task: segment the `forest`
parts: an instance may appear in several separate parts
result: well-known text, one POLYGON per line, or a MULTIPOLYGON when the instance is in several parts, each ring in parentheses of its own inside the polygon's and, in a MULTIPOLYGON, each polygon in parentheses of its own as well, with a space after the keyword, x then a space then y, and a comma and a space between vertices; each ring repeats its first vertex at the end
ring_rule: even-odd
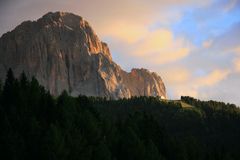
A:
POLYGON ((12 70, 9 69, 4 83, 0 83, 0 159, 13 160, 81 160, 240 160, 240 109, 236 105, 213 101, 201 101, 191 97, 186 96, 182 96, 180 100, 163 100, 158 97, 133 97, 129 99, 125 99, 113 100, 105 98, 95 97, 87 97, 83 95, 76 97, 72 97, 65 91, 58 97, 53 96, 39 84, 36 78, 29 79, 23 72, 18 79, 14 77, 12 70))

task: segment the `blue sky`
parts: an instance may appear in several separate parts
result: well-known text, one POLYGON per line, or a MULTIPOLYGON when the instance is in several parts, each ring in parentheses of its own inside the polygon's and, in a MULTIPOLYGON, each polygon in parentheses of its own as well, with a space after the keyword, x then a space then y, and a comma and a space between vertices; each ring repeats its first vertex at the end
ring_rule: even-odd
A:
POLYGON ((0 1, 0 35, 13 29, 24 20, 35 20, 50 11, 66 11, 75 13, 85 18, 92 26, 102 41, 107 42, 112 54, 114 61, 121 65, 123 69, 128 71, 135 67, 144 67, 158 73, 163 79, 166 85, 169 99, 177 99, 182 95, 187 95, 206 100, 211 99, 233 103, 240 105, 240 84, 240 0, 206 0, 202 1, 196 0, 111 0, 73 0, 69 1, 63 0, 10 0, 6 2, 0 1))
POLYGON ((182 35, 186 36, 191 39, 193 39, 194 44, 199 46, 200 45, 207 39, 215 36, 215 37, 222 34, 228 30, 235 24, 239 22, 240 18, 240 10, 237 6, 232 8, 231 9, 226 11, 224 8, 225 6, 220 4, 222 4, 229 5, 227 4, 232 2, 230 1, 224 1, 218 0, 220 1, 214 2, 209 6, 205 8, 193 9, 184 8, 183 15, 181 19, 175 23, 172 23, 170 27, 176 36, 182 35))

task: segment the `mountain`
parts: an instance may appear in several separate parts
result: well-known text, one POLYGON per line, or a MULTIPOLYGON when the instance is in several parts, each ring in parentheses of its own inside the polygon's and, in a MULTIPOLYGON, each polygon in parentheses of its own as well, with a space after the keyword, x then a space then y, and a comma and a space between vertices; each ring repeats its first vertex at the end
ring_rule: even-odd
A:
POLYGON ((36 21, 26 21, 16 27, 13 31, 3 34, 0 40, 0 79, 4 80, 7 70, 11 67, 17 77, 24 71, 28 77, 35 76, 41 85, 48 89, 54 95, 58 95, 64 90, 68 91, 72 96, 76 96, 80 94, 91 96, 98 96, 111 98, 115 99, 124 97, 127 98, 134 96, 157 96, 166 97, 166 92, 164 84, 160 76, 145 69, 133 69, 129 72, 122 70, 120 66, 115 63, 112 59, 110 51, 106 43, 102 42, 98 37, 87 21, 81 17, 71 13, 61 12, 49 13, 45 15, 36 21))

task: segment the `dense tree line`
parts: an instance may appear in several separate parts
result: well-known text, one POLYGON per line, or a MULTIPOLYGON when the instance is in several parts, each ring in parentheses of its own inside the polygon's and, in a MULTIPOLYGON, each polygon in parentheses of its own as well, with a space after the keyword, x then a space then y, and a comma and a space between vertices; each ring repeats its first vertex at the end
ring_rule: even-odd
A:
POLYGON ((40 85, 34 77, 29 81, 24 73, 17 80, 10 69, 4 84, 0 82, 0 159, 17 160, 37 159, 66 160, 194 160, 236 160, 240 159, 239 145, 240 139, 240 109, 234 105, 211 101, 206 102, 197 100, 190 97, 181 97, 182 101, 193 106, 189 108, 183 108, 179 101, 173 101, 161 100, 157 97, 134 97, 130 99, 108 100, 105 98, 80 96, 76 97, 69 96, 67 92, 63 92, 59 97, 54 97, 40 85))

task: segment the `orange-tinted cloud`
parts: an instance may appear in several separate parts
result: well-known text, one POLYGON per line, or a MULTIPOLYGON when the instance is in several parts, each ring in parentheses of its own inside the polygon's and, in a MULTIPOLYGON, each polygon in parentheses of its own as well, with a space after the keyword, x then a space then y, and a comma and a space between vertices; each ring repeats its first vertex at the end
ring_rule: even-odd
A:
POLYGON ((183 38, 174 38, 172 33, 170 30, 164 29, 159 29, 146 35, 143 39, 141 39, 139 43, 135 44, 135 48, 132 53, 133 54, 137 56, 143 57, 151 63, 158 64, 164 64, 173 62, 185 57, 190 53, 190 44, 186 42, 187 41, 183 38))
POLYGON ((167 83, 169 87, 169 89, 173 90, 172 92, 172 96, 177 97, 184 95, 196 97, 198 97, 202 88, 211 87, 212 87, 216 85, 225 79, 231 74, 230 70, 226 69, 217 69, 204 76, 198 77, 193 77, 191 69, 181 68, 172 71, 171 75, 171 71, 166 74, 164 73, 163 75, 167 81, 167 83))
POLYGON ((206 40, 208 41, 204 41, 202 45, 204 48, 210 48, 212 45, 213 41, 211 40, 206 40))
POLYGON ((234 61, 234 69, 236 72, 240 72, 240 56, 238 59, 237 57, 234 61))
POLYGON ((225 78, 230 74, 230 70, 225 70, 227 69, 223 70, 217 69, 211 72, 211 73, 204 77, 202 77, 198 79, 197 79, 195 84, 199 87, 204 86, 211 86, 216 84, 225 78))
POLYGON ((129 45, 137 41, 147 34, 148 33, 147 29, 143 26, 129 22, 117 20, 114 22, 110 22, 113 24, 105 26, 101 30, 101 34, 99 34, 103 37, 107 37, 114 38, 129 44, 129 45))
POLYGON ((231 50, 235 55, 235 57, 233 61, 234 69, 232 69, 236 72, 240 72, 240 46, 239 46, 235 47, 235 48, 231 50))
POLYGON ((180 85, 185 83, 189 81, 191 77, 191 73, 189 69, 182 67, 174 67, 173 65, 173 67, 166 69, 162 71, 162 70, 160 71, 162 76, 166 78, 167 78, 167 83, 171 85, 180 85))

